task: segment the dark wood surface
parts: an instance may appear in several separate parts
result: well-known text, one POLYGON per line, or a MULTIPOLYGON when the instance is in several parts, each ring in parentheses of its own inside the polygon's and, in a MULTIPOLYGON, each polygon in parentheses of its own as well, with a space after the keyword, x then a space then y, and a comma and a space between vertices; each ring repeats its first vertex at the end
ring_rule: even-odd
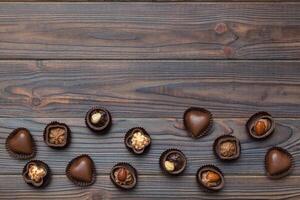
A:
POLYGON ((294 2, 270 3, 236 2, 214 3, 189 2, 173 3, 102 2, 98 3, 0 3, 0 199, 177 199, 300 199, 300 34, 300 3, 294 2), (26 162, 11 158, 5 148, 5 139, 13 129, 23 126, 31 130, 39 151, 35 157, 48 163, 53 173, 51 184, 43 189, 33 189, 22 180, 21 171, 26 162), (212 134, 197 140, 188 137, 182 125, 182 113, 190 106, 204 107, 212 111, 215 117, 212 134), (64 175, 66 165, 71 159, 80 154, 89 154, 95 162, 97 171, 97 182, 92 186, 83 189, 74 185, 64 175), (279 180, 270 180, 264 174, 264 153, 272 146, 280 146, 290 151, 294 158, 295 165, 291 175, 279 180), (269 111, 276 119, 276 132, 265 141, 255 141, 248 136, 245 130, 245 122, 250 115, 259 110, 269 111), (216 164, 225 174, 226 186, 223 191, 216 193, 204 193, 195 181, 195 174, 198 168, 206 164, 216 164), (66 150, 53 150, 43 143, 42 133, 46 124, 55 120, 67 123, 72 131, 72 142, 66 150), (132 191, 119 191, 109 180, 110 169, 116 162, 128 162, 137 168, 139 175, 138 186, 132 191), (239 160, 231 163, 218 161, 212 151, 212 144, 215 138, 224 134, 233 134, 241 140, 242 154, 239 160), (188 167, 181 177, 167 177, 161 171, 158 164, 159 155, 166 149, 174 147, 182 150, 188 158, 188 167), (113 125, 109 133, 101 136, 93 134, 85 127, 84 118, 86 111, 94 105, 101 105, 112 111, 113 125), (151 135, 154 144, 145 156, 135 156, 128 152, 123 143, 123 137, 126 131, 135 126, 144 126, 151 135))
POLYGON ((133 2, 129 3, 5 3, 0 3, 0 25, 1 29, 0 36, 0 58, 5 59, 146 59, 225 59, 229 58, 238 59, 298 59, 300 52, 300 22, 299 18, 300 8, 300 3, 195 3, 191 2, 185 3, 142 3, 133 2))

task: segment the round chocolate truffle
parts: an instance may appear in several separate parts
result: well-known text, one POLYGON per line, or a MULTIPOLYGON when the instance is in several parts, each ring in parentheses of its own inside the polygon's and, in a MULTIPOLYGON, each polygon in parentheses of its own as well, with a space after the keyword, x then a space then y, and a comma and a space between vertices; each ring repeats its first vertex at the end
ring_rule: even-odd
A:
POLYGON ((234 160, 238 158, 239 158, 241 151, 240 142, 235 136, 231 135, 225 135, 218 137, 215 141, 213 147, 215 153, 219 159, 224 160, 234 160))
POLYGON ((29 130, 25 128, 17 128, 7 137, 6 142, 6 148, 10 155, 18 159, 27 159, 32 158, 35 156, 36 152, 36 147, 35 142, 29 130))
POLYGON ((137 182, 137 172, 134 167, 127 163, 118 163, 111 169, 110 178, 114 185, 122 189, 128 190, 133 188, 136 186, 137 182))
POLYGON ((131 128, 126 134, 124 140, 125 146, 131 151, 135 154, 143 154, 147 149, 148 151, 151 144, 151 138, 150 136, 144 128, 138 127, 133 127, 135 128, 131 128))
POLYGON ((37 160, 31 160, 24 166, 23 171, 23 177, 25 182, 30 185, 34 187, 42 187, 46 186, 49 182, 51 174, 51 172, 49 166, 45 163, 41 161, 37 160))
POLYGON ((225 184, 225 180, 223 174, 220 169, 213 165, 206 165, 201 167, 200 167, 196 175, 196 177, 197 181, 202 188, 206 191, 217 191, 221 190, 224 186, 225 184))
POLYGON ((257 113, 256 113, 249 118, 246 124, 246 129, 250 136, 256 139, 262 139, 267 137, 273 133, 275 129, 275 122, 271 115, 269 113, 265 112, 259 112, 257 113))
POLYGON ((273 179, 278 179, 288 175, 292 170, 293 166, 293 156, 286 150, 282 148, 278 147, 274 147, 270 149, 269 149, 266 154, 265 157, 265 167, 268 178, 269 177, 273 179))
POLYGON ((49 147, 56 148, 63 148, 67 146, 69 144, 71 136, 71 132, 69 128, 66 124, 54 121, 47 125, 44 130, 44 141, 49 147))
POLYGON ((178 175, 182 173, 185 169, 187 165, 187 160, 185 156, 180 150, 174 149, 168 149, 161 154, 160 161, 160 165, 163 170, 164 171, 169 174, 172 175, 178 175))
POLYGON ((184 112, 183 119, 184 125, 186 130, 187 130, 191 137, 198 138, 208 134, 212 127, 213 122, 212 115, 209 111, 203 108, 195 107, 191 107, 184 112))
POLYGON ((94 132, 99 133, 104 133, 110 128, 112 119, 110 114, 109 111, 101 107, 94 107, 87 112, 85 120, 87 127, 94 132))

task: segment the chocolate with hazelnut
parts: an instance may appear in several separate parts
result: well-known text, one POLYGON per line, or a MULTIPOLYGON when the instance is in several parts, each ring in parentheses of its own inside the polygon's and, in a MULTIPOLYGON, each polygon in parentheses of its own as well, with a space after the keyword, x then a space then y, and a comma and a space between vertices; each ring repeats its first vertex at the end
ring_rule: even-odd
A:
POLYGON ((224 187, 225 183, 224 177, 222 171, 221 173, 220 169, 213 165, 207 165, 200 167, 196 175, 197 182, 199 183, 201 187, 207 191, 216 191, 220 190, 224 187))
POLYGON ((256 113, 249 118, 246 124, 247 131, 251 137, 252 137, 256 139, 262 139, 267 137, 273 133, 275 129, 275 122, 271 115, 269 113, 265 112, 260 112, 256 113))
POLYGON ((135 169, 130 164, 126 163, 119 163, 113 167, 111 171, 110 177, 112 182, 118 187, 122 189, 130 189, 134 188, 137 183, 137 173, 135 169))

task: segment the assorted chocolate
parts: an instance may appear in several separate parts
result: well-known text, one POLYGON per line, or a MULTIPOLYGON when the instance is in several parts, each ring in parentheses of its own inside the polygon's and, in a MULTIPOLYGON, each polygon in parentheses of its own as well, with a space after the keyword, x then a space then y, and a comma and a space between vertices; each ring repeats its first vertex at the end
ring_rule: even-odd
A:
POLYGON ((119 188, 127 190, 131 189, 135 187, 137 183, 137 172, 135 168, 129 164, 127 163, 119 163, 115 165, 111 170, 110 176, 111 180, 115 186, 116 185, 119 188))
POLYGON ((278 147, 273 147, 267 151, 265 158, 265 167, 267 176, 271 178, 276 179, 281 178, 287 175, 291 172, 293 165, 293 158, 291 154, 286 150, 282 148, 278 147))
POLYGON ((94 132, 101 134, 106 132, 110 127, 112 122, 111 116, 108 110, 105 109, 101 107, 94 107, 87 112, 85 120, 87 127, 94 132))
POLYGON ((31 160, 24 166, 23 171, 23 177, 25 182, 30 185, 34 187, 42 187, 46 186, 49 182, 50 181, 51 173, 50 169, 48 165, 42 161, 36 160, 31 160))
POLYGON ((126 147, 130 150, 135 154, 142 154, 147 150, 149 149, 151 142, 151 138, 144 128, 138 127, 133 127, 135 128, 131 128, 125 135, 124 142, 126 147))
POLYGON ((7 137, 6 142, 6 148, 10 155, 18 159, 29 159, 34 157, 36 153, 36 146, 33 138, 29 130, 25 128, 17 128, 7 137))
POLYGON ((184 124, 185 128, 190 134, 191 137, 198 138, 208 134, 212 127, 213 122, 212 118, 212 114, 207 110, 203 108, 195 107, 191 107, 184 112, 183 119, 184 124))
POLYGON ((234 136, 232 135, 225 135, 218 137, 215 141, 213 147, 215 153, 219 159, 224 160, 234 160, 239 158, 241 151, 240 141, 234 136))
MULTIPOLYGON (((6 140, 6 148, 10 155, 18 159, 29 159, 34 157, 36 153, 36 146, 33 138, 29 130, 25 128, 17 128, 10 133, 6 140)), ((265 156, 265 165, 266 175, 273 179, 278 179, 288 175, 292 171, 294 163, 293 156, 285 149, 278 147, 273 147, 268 150, 265 156)), ((75 185, 82 186, 88 186, 93 184, 96 179, 96 171, 94 162, 89 155, 80 155, 69 162, 66 168, 66 175, 75 185)), ((191 107, 184 112, 183 119, 183 123, 185 128, 191 137, 198 138, 208 134, 211 131, 213 123, 212 115, 207 109, 196 107, 191 107)), ((258 112, 251 116, 246 123, 246 129, 250 136, 256 139, 262 139, 267 137, 273 133, 275 129, 275 121, 269 113, 265 112, 258 112)), ((48 184, 51 176, 51 172, 49 166, 42 161, 36 160, 31 160, 24 166, 22 174, 25 182, 34 187, 43 187, 48 184)), ((223 161, 235 160, 239 158, 241 154, 241 145, 239 139, 232 135, 223 135, 215 139, 213 146, 213 150, 218 158, 223 161)), ((203 165, 197 172, 196 176, 198 184, 206 191, 220 191, 225 185, 225 181, 224 176, 220 169, 213 165, 203 165)), ((44 141, 49 147, 56 148, 65 148, 70 142, 71 133, 70 129, 66 124, 58 122, 51 122, 45 127, 43 135, 44 141)), ((187 158, 179 149, 168 149, 161 154, 159 161, 161 169, 168 174, 173 175, 178 175, 182 173, 187 166, 187 158)), ((137 183, 137 172, 135 168, 127 163, 118 163, 111 169, 110 176, 111 180, 117 187, 127 190, 134 188, 137 183)), ((124 142, 126 147, 135 154, 142 154, 149 150, 151 143, 151 137, 143 127, 134 127, 127 131, 125 135, 124 142)), ((105 133, 110 127, 112 123, 111 115, 106 109, 99 107, 94 107, 87 112, 85 120, 87 127, 91 130, 97 133, 105 133)))
POLYGON ((63 148, 67 146, 69 144, 71 135, 70 136, 70 132, 71 132, 69 128, 66 124, 57 122, 52 122, 46 126, 44 130, 44 140, 46 144, 50 147, 55 148, 63 148))
POLYGON ((197 181, 202 188, 209 191, 217 191, 221 190, 224 186, 225 184, 225 180, 223 174, 220 169, 213 165, 205 165, 198 169, 196 176, 197 181))
POLYGON ((273 133, 275 129, 275 122, 271 115, 269 113, 265 112, 259 112, 257 113, 256 113, 250 117, 246 124, 246 129, 250 136, 256 139, 262 139, 267 137, 273 133))
POLYGON ((185 156, 180 150, 176 149, 168 149, 161 154, 160 159, 160 165, 163 170, 167 173, 171 175, 178 175, 182 173, 185 169, 187 165, 187 160, 185 156))
POLYGON ((90 156, 86 155, 81 155, 75 158, 70 161, 66 168, 66 174, 69 179, 76 185, 81 186, 87 186, 91 185, 95 182, 96 176, 96 172, 94 163, 90 156))

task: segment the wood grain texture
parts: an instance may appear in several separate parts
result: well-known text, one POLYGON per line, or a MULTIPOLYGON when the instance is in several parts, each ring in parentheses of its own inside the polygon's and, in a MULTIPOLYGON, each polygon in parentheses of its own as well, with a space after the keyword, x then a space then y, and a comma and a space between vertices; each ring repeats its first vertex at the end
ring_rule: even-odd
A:
POLYGON ((186 131, 182 129, 182 122, 174 119, 114 119, 112 129, 108 134, 100 136, 91 133, 85 126, 84 119, 73 118, 63 119, 57 118, 56 120, 67 123, 70 127, 72 132, 72 141, 69 147, 64 150, 54 150, 45 145, 42 134, 43 130, 47 123, 55 119, 2 119, 0 121, 0 158, 1 174, 15 174, 20 172, 27 161, 20 161, 10 158, 4 147, 5 139, 12 130, 17 127, 25 127, 31 130, 38 147, 38 153, 36 158, 44 161, 49 164, 54 174, 65 175, 65 168, 68 162, 74 157, 81 154, 88 154, 94 159, 98 174, 101 175, 109 173, 112 166, 118 162, 129 162, 136 166, 140 173, 146 175, 162 175, 158 162, 160 155, 165 149, 172 148, 179 148, 185 153, 188 159, 188 166, 185 172, 186 175, 194 175, 200 166, 207 164, 214 164, 220 167, 225 174, 230 175, 264 175, 264 157, 267 149, 273 146, 280 146, 290 151, 294 158, 296 164, 294 170, 293 175, 300 175, 300 168, 299 164, 300 160, 300 120, 290 120, 278 119, 275 133, 268 140, 257 142, 250 138, 245 131, 245 119, 219 119, 215 120, 212 134, 197 140, 188 137, 186 131), (215 139, 220 135, 232 133, 240 139, 241 143, 242 153, 241 158, 235 162, 229 163, 220 162, 214 155, 212 149, 212 145, 215 139), (127 150, 123 142, 126 131, 135 126, 143 126, 151 135, 153 142, 150 150, 145 156, 134 156, 127 150))
POLYGON ((99 3, 55 3, 0 3, 0 59, 228 59, 299 59, 300 53, 300 3, 195 3, 191 2, 183 3, 144 3, 140 2, 124 3, 103 2, 99 3))
POLYGON ((300 180, 300 176, 288 177, 279 181, 274 181, 270 180, 265 177, 255 176, 225 176, 226 185, 223 191, 216 193, 204 193, 197 184, 194 176, 181 176, 174 178, 163 176, 146 176, 140 175, 137 187, 132 191, 128 192, 119 190, 109 181, 109 175, 97 176, 97 182, 91 187, 84 189, 75 186, 63 175, 53 175, 51 184, 46 188, 42 190, 33 189, 25 184, 21 176, 15 175, 0 176, 0 199, 28 199, 32 200, 44 198, 45 199, 78 199, 82 200, 121 199, 181 199, 231 199, 292 199, 296 200, 300 198, 300 189, 299 191, 300 180))
POLYGON ((254 3, 261 2, 297 2, 297 0, 187 0, 189 1, 183 0, 62 0, 64 1, 60 0, 0 0, 0 2, 160 2, 158 3, 165 2, 185 2, 183 3, 190 2, 223 2, 221 3, 228 2, 256 2, 254 3))
POLYGON ((222 62, 210 61, 94 61, 81 60, 81 61, 0 61, 0 117, 68 117, 83 118, 90 106, 101 105, 109 109, 114 117, 121 118, 182 118, 183 111, 191 106, 198 106, 207 108, 218 118, 242 117, 247 118, 257 111, 262 110, 268 111, 275 117, 284 118, 282 117, 300 118, 300 61, 226 61, 222 62))

